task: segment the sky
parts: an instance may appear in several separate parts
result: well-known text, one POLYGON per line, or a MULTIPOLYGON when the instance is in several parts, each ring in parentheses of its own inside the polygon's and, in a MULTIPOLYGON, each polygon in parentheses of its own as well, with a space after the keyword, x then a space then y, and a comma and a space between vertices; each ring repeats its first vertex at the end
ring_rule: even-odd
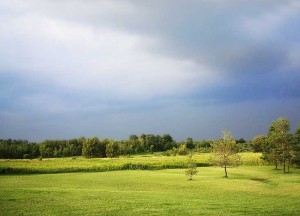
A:
POLYGON ((251 1, 229 0, 114 0, 104 1, 82 0, 1 0, 0 5, 0 139, 26 139, 32 141, 41 141, 47 139, 69 139, 83 136, 105 138, 126 139, 132 134, 169 134, 177 141, 191 137, 196 140, 221 138, 222 130, 229 130, 235 138, 251 139, 257 135, 265 134, 272 121, 282 116, 290 120, 292 131, 300 125, 300 0, 255 0, 251 1))

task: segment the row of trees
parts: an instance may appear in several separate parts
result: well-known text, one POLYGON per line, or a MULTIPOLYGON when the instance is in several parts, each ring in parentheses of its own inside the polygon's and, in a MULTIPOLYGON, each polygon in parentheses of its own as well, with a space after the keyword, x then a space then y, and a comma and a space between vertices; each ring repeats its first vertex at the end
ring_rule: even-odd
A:
MULTIPOLYGON (((183 155, 187 154, 189 149, 193 149, 195 151, 208 152, 212 151, 212 146, 215 153, 217 144, 224 143, 233 143, 237 151, 247 151, 262 152, 262 158, 272 164, 274 164, 276 169, 282 164, 284 172, 289 171, 289 166, 294 162, 300 169, 300 126, 294 133, 290 133, 290 124, 288 120, 284 118, 280 118, 270 125, 267 135, 255 136, 251 143, 243 139, 234 140, 232 136, 226 132, 221 140, 213 141, 194 141, 190 137, 184 142, 175 142, 172 137, 168 134, 163 135, 143 134, 139 136, 135 135, 131 135, 127 140, 119 141, 110 139, 103 139, 101 140, 96 137, 88 138, 81 137, 77 139, 63 140, 46 140, 40 143, 31 143, 25 140, 0 140, 0 158, 16 158, 58 157, 83 156, 88 158, 99 157, 117 157, 121 155, 129 155, 143 153, 150 153, 164 151, 166 155, 183 155)), ((227 167, 225 166, 225 172, 227 167)))
POLYGON ((283 172, 288 172, 291 164, 294 163, 300 168, 300 127, 297 128, 294 133, 290 133, 290 123, 287 119, 283 118, 278 118, 277 120, 272 122, 270 126, 267 134, 254 137, 252 142, 253 148, 255 152, 262 152, 262 159, 270 163, 275 165, 275 169, 278 169, 278 166, 281 165, 283 166, 283 172))
POLYGON ((40 147, 38 144, 34 143, 29 143, 28 141, 24 140, 13 140, 10 139, 6 140, 0 140, 0 158, 12 159, 29 158, 34 158, 39 157, 40 153, 39 148, 40 147))
MULTIPOLYGON (((116 157, 120 155, 131 155, 135 154, 159 152, 163 151, 165 155, 183 155, 187 154, 189 149, 199 152, 211 152, 213 141, 195 141, 191 138, 189 138, 185 141, 177 142, 168 134, 163 135, 143 134, 139 136, 133 134, 126 140, 119 141, 111 139, 100 139, 96 137, 88 138, 83 137, 67 140, 46 140, 40 143, 31 143, 25 140, 0 140, 0 158, 12 159, 33 158, 41 157, 45 158, 60 157, 84 156, 88 158, 95 157, 116 157)), ((251 150, 251 144, 243 139, 240 139, 236 141, 244 152, 251 150)))
POLYGON ((94 157, 116 157, 120 155, 129 155, 143 153, 150 153, 169 150, 177 147, 181 144, 175 142, 169 134, 162 135, 142 134, 141 136, 131 135, 128 140, 119 141, 111 139, 104 139, 100 140, 96 137, 88 138, 81 137, 77 139, 63 140, 46 140, 40 143, 30 143, 25 140, 0 140, 0 158, 10 158, 14 159, 21 158, 28 158, 45 157, 43 158, 57 157, 84 156, 89 158, 94 157))

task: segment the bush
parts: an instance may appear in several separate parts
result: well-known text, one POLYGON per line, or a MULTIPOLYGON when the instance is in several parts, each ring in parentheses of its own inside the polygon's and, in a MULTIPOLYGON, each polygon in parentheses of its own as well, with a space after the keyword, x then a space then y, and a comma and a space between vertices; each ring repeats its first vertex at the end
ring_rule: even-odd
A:
POLYGON ((185 144, 182 144, 178 147, 177 152, 179 155, 187 155, 188 151, 188 150, 185 144))
POLYGON ((170 150, 163 152, 163 154, 161 155, 166 156, 171 156, 171 151, 170 150))

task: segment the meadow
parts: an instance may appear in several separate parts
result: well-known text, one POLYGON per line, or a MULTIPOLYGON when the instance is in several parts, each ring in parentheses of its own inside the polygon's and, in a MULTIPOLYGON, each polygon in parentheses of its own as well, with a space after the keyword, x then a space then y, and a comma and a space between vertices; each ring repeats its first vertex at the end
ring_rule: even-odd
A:
POLYGON ((184 173, 184 169, 146 170, 135 170, 104 172, 76 173, 24 175, 0 175, 0 207, 2 215, 300 215, 300 170, 292 169, 290 174, 284 174, 280 171, 275 171, 269 166, 242 166, 237 168, 230 169, 228 179, 223 178, 223 169, 216 167, 204 167, 198 168, 199 172, 192 181, 188 181, 184 173))
POLYGON ((200 153, 193 156, 199 166, 197 175, 193 177, 193 181, 188 181, 185 174, 186 156, 164 156, 160 154, 144 155, 137 155, 130 157, 88 159, 80 157, 76 158, 66 158, 22 160, 0 160, 0 167, 0 203, 1 215, 149 215, 300 215, 300 170, 292 167, 290 173, 283 174, 282 170, 275 171, 273 166, 266 166, 265 162, 261 160, 259 153, 241 153, 243 165, 236 168, 229 169, 229 179, 224 178, 224 172, 222 168, 210 166, 209 161, 210 153, 200 153))

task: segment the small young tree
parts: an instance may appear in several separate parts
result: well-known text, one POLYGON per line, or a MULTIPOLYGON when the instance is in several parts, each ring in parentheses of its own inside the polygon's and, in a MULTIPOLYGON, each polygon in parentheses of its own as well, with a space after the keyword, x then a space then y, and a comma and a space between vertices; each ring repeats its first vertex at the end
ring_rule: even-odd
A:
POLYGON ((227 169, 227 168, 232 167, 238 166, 240 163, 240 156, 236 153, 238 153, 238 147, 230 132, 226 131, 223 131, 223 137, 220 141, 216 141, 212 144, 213 148, 213 156, 211 157, 211 161, 213 165, 216 165, 221 167, 224 168, 225 174, 225 178, 228 178, 227 169))
POLYGON ((194 174, 195 176, 198 173, 196 164, 193 158, 193 154, 192 152, 188 155, 187 166, 188 166, 185 172, 188 177, 188 180, 192 180, 194 174))

